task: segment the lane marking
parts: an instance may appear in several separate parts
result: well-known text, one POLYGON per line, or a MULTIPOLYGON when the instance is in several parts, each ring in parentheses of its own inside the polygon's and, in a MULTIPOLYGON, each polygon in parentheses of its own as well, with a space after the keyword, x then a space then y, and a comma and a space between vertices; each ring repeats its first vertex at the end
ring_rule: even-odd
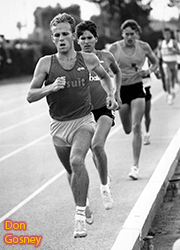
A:
POLYGON ((166 192, 168 185, 169 181, 172 177, 176 168, 178 161, 180 149, 179 147, 180 135, 180 127, 166 149, 163 154, 153 173, 145 187, 142 191, 140 195, 121 228, 120 227, 119 233, 111 249, 112 250, 120 250, 118 249, 128 250, 137 249, 137 243, 139 247, 141 241, 149 230, 149 227, 154 219, 155 213, 159 207, 163 199, 162 199, 166 192), (130 239, 127 241, 124 239, 130 239))
POLYGON ((1 99, 1 103, 0 104, 3 105, 7 105, 7 101, 8 103, 9 104, 15 102, 17 103, 18 102, 22 99, 26 100, 25 99, 25 94, 23 95, 17 97, 19 98, 14 98, 8 99, 9 97, 8 96, 6 97, 3 96, 3 99, 1 99))
POLYGON ((15 108, 4 112, 0 113, 0 117, 11 114, 18 111, 22 110, 27 107, 27 105, 23 105, 23 106, 20 107, 22 108, 15 108))
MULTIPOLYGON (((64 170, 62 170, 48 181, 44 184, 38 189, 33 193, 21 202, 11 210, 10 211, 0 218, 0 223, 1 223, 21 208, 27 203, 44 190, 51 184, 63 175, 66 171, 64 170)), ((7 155, 3 157, 3 161, 4 160, 10 157, 35 144, 43 140, 49 136, 49 134, 47 134, 30 143, 25 146, 18 149, 7 155)), ((113 136, 116 133, 122 128, 122 125, 119 125, 119 126, 110 132, 109 137, 113 136)), ((164 92, 161 92, 157 95, 158 96, 156 99, 156 96, 152 99, 152 103, 156 102, 157 100, 161 98, 162 94, 163 93, 164 95, 164 92)), ((2 158, 0 158, 0 163, 2 160, 2 158)), ((90 152, 89 150, 88 153, 90 152)))
POLYGON ((164 96, 164 91, 162 91, 159 93, 154 97, 153 97, 151 102, 152 104, 156 102, 158 100, 163 96, 164 96))
POLYGON ((45 115, 46 113, 47 115, 47 112, 43 112, 43 113, 37 115, 32 117, 33 118, 30 118, 15 124, 5 128, 1 130, 0 129, 0 134, 1 134, 8 131, 18 127, 27 123, 32 122, 32 121, 37 119, 45 115))
POLYGON ((46 134, 33 141, 29 143, 24 146, 21 147, 16 150, 12 151, 12 152, 0 158, 0 162, 1 162, 9 158, 22 151, 28 148, 41 141, 45 139, 50 136, 49 132, 48 134, 46 134))
POLYGON ((55 181, 65 173, 65 170, 63 170, 60 172, 44 184, 38 189, 33 193, 21 202, 11 210, 2 217, 0 219, 0 223, 1 223, 6 219, 13 214, 23 206, 36 196, 46 188, 52 183, 55 181))

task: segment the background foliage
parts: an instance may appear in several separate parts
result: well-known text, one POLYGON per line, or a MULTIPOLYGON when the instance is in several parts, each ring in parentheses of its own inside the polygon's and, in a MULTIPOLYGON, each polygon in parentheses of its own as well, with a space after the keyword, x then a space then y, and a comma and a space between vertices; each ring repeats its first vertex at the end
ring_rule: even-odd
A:
MULTIPOLYGON (((106 44, 109 44, 117 40, 121 39, 120 27, 123 22, 128 19, 135 19, 141 27, 142 30, 141 39, 148 42, 154 50, 157 45, 158 39, 162 38, 162 28, 168 24, 150 19, 151 7, 151 0, 145 5, 144 5, 142 0, 85 0, 99 5, 100 11, 99 17, 94 15, 90 18, 97 24, 98 28, 99 37, 97 45, 97 49, 101 49, 105 48, 106 44)), ((1 77, 12 77, 12 75, 32 74, 38 59, 43 55, 55 53, 55 47, 51 40, 51 36, 49 28, 49 24, 53 17, 59 13, 65 12, 71 14, 75 19, 77 24, 82 21, 81 16, 81 10, 79 4, 74 4, 67 8, 62 8, 60 4, 58 4, 54 7, 48 6, 44 8, 40 7, 37 8, 34 13, 35 21, 35 28, 32 34, 29 35, 28 39, 24 40, 21 39, 14 42, 10 49, 10 52, 13 62, 10 66, 4 63, 3 72, 0 71, 1 77)), ((178 28, 178 20, 171 20, 171 26, 178 28)), ((79 46, 75 42, 75 50, 80 50, 79 46)))

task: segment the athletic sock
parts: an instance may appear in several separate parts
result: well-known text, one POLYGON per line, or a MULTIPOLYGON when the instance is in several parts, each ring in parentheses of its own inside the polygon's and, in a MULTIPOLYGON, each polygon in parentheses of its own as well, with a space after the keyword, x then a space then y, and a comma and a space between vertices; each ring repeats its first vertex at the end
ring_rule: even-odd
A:
POLYGON ((89 206, 89 198, 87 198, 86 201, 86 206, 89 206))
POLYGON ((108 191, 109 189, 109 184, 108 183, 105 185, 101 184, 100 187, 101 191, 103 192, 104 191, 108 191))
POLYGON ((150 136, 150 132, 145 132, 144 136, 145 135, 146 136, 150 136))
POLYGON ((85 212, 86 206, 76 206, 76 215, 78 215, 85 216, 85 212))

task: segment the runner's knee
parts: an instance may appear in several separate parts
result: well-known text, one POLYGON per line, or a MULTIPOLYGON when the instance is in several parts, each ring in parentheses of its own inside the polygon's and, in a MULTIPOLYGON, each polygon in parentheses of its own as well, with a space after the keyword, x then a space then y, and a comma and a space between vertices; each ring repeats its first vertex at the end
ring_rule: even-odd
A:
POLYGON ((139 122, 135 122, 137 123, 133 124, 132 129, 134 134, 142 133, 141 132, 141 124, 139 122))
POLYGON ((92 150, 94 154, 98 157, 100 154, 101 156, 101 152, 104 151, 104 148, 102 143, 96 142, 97 143, 93 143, 92 146, 92 150))
POLYGON ((78 154, 74 155, 70 158, 70 164, 72 168, 72 171, 77 173, 77 172, 81 171, 81 170, 84 165, 84 159, 78 154))

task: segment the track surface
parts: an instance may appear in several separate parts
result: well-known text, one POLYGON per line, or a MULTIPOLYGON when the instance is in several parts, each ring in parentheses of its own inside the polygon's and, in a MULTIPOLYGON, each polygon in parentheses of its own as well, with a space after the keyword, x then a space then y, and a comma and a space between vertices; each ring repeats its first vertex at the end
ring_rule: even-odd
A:
POLYGON ((132 163, 132 150, 131 145, 132 139, 132 135, 127 135, 123 132, 120 120, 117 113, 116 120, 116 124, 112 129, 106 144, 106 149, 108 154, 109 168, 109 172, 112 177, 112 192, 115 203, 113 209, 108 211, 105 210, 102 203, 99 188, 99 177, 92 161, 91 153, 89 152, 86 159, 86 163, 90 178, 90 188, 89 192, 91 205, 94 212, 95 221, 93 225, 87 226, 88 230, 88 237, 81 239, 73 239, 73 223, 75 207, 64 169, 57 157, 51 141, 49 133, 49 120, 48 108, 45 99, 29 105, 26 100, 26 96, 29 86, 29 82, 16 83, 10 82, 7 84, 0 85, 0 182, 0 249, 5 250, 7 249, 18 250, 34 249, 34 245, 8 245, 3 242, 3 238, 6 234, 23 235, 31 236, 36 235, 43 236, 42 242, 38 249, 47 250, 110 250, 118 234, 120 229, 135 203, 148 181, 167 147, 180 126, 180 99, 178 94, 173 105, 169 107, 166 103, 160 80, 155 79, 152 86, 152 92, 153 96, 152 105, 151 145, 147 146, 142 146, 142 150, 140 162, 140 177, 138 181, 133 181, 128 178, 128 174, 132 163), (5 231, 3 221, 7 219, 14 221, 24 221, 27 225, 27 231, 5 231))

